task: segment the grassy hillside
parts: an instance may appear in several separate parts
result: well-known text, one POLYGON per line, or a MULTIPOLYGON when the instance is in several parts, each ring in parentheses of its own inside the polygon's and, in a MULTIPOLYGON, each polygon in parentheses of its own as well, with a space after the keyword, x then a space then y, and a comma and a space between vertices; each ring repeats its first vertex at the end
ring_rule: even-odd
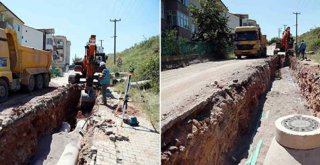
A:
POLYGON ((307 46, 307 50, 305 51, 313 51, 316 53, 313 55, 308 55, 308 57, 315 61, 319 63, 320 61, 320 27, 316 28, 315 28, 303 34, 298 38, 300 38, 299 42, 302 39, 306 42, 307 46))
MULTIPOLYGON (((123 72, 128 72, 129 68, 132 67, 136 70, 132 81, 151 80, 151 89, 146 90, 142 92, 143 98, 142 98, 138 89, 132 88, 130 91, 130 97, 134 102, 139 103, 141 107, 150 118, 152 123, 157 127, 159 126, 159 36, 155 36, 136 44, 130 48, 127 49, 117 54, 117 60, 119 56, 122 60, 122 65, 120 68, 112 63, 114 59, 113 55, 109 56, 107 63, 107 67, 108 66, 112 72, 118 71, 123 72)), ((124 87, 124 84, 118 84, 115 88, 119 91, 123 91, 124 87)))

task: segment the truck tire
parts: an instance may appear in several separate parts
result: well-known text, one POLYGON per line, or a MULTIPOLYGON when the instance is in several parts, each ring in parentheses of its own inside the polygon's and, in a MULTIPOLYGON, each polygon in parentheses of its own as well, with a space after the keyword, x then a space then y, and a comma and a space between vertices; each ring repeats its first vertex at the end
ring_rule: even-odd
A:
POLYGON ((43 76, 40 74, 36 76, 35 87, 35 88, 39 90, 43 89, 44 83, 43 76))
POLYGON ((9 92, 9 88, 7 82, 5 80, 1 79, 0 80, 0 103, 1 103, 7 100, 9 92))
POLYGON ((45 73, 47 74, 43 74, 43 87, 46 88, 48 87, 50 82, 50 78, 49 74, 45 73))
POLYGON ((34 90, 35 86, 35 80, 34 76, 30 76, 28 86, 27 84, 26 89, 28 92, 32 92, 34 90))
POLYGON ((239 55, 235 56, 238 58, 236 59, 241 59, 241 56, 239 55))

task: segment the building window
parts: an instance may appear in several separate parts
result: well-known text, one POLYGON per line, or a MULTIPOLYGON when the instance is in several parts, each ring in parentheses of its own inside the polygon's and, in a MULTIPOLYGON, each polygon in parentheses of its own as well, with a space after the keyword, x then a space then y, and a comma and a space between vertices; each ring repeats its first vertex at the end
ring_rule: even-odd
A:
POLYGON ((20 25, 17 25, 17 31, 21 32, 20 31, 20 25))
POLYGON ((189 29, 189 17, 183 13, 179 11, 177 11, 177 18, 178 26, 188 29, 189 29))
POLYGON ((47 42, 46 40, 47 45, 53 45, 53 41, 52 38, 47 38, 47 42))
POLYGON ((169 26, 173 26, 177 25, 177 17, 176 12, 172 11, 168 11, 167 14, 167 22, 169 26))

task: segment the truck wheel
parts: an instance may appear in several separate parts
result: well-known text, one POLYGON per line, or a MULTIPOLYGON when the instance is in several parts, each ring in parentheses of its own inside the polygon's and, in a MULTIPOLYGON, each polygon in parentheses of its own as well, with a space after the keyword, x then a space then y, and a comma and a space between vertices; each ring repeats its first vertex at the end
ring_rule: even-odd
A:
POLYGON ((237 57, 237 59, 241 59, 241 56, 239 55, 235 57, 237 57))
POLYGON ((49 74, 43 74, 43 87, 46 88, 49 86, 50 78, 49 74))
POLYGON ((43 80, 43 76, 40 74, 36 76, 36 79, 35 88, 40 90, 43 89, 44 81, 43 80))
POLYGON ((0 79, 0 103, 1 103, 7 100, 9 91, 7 82, 2 79, 0 79))
POLYGON ((34 90, 35 86, 35 80, 34 76, 30 76, 28 85, 27 86, 27 90, 28 92, 32 92, 34 90))

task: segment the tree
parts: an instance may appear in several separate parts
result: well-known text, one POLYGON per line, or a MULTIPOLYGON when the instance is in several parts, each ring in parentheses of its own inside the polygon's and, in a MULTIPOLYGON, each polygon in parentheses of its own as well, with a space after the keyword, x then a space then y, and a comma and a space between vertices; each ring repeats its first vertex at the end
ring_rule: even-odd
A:
POLYGON ((271 44, 275 43, 281 39, 277 37, 275 37, 271 38, 268 42, 268 45, 273 45, 271 44))
POLYGON ((162 32, 161 43, 161 47, 162 55, 175 55, 179 54, 179 47, 177 39, 177 30, 175 29, 169 29, 162 32))
POLYGON ((73 61, 73 65, 75 65, 76 62, 81 62, 83 59, 80 57, 76 57, 76 56, 71 60, 73 61))
POLYGON ((192 39, 196 41, 200 41, 205 42, 215 47, 215 53, 226 55, 226 47, 231 46, 232 40, 231 33, 227 25, 228 21, 227 13, 224 9, 219 1, 205 0, 200 0, 200 8, 196 7, 192 5, 189 6, 189 10, 197 28, 196 32, 193 35, 192 39))

